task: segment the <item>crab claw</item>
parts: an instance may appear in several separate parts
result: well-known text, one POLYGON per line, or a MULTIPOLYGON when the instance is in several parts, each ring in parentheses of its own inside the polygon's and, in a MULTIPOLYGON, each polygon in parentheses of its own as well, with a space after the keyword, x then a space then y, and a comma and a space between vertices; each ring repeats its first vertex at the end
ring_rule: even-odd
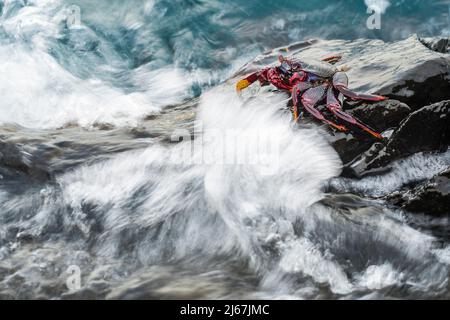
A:
POLYGON ((242 79, 244 80, 240 80, 236 85, 236 90, 238 93, 242 91, 244 89, 248 87, 251 83, 246 79, 242 79))

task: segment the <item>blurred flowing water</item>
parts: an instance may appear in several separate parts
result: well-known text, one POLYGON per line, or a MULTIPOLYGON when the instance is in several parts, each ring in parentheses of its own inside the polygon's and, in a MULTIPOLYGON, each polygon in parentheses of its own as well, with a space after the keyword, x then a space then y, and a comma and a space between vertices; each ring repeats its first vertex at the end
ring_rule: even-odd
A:
POLYGON ((289 115, 285 110, 287 96, 262 89, 257 99, 240 100, 226 80, 251 58, 270 49, 311 38, 402 40, 414 32, 422 36, 448 35, 448 4, 441 1, 297 1, 262 1, 140 0, 126 1, 0 0, 0 138, 20 154, 20 160, 31 169, 25 171, 6 165, 0 165, 0 298, 365 298, 449 298, 449 238, 433 231, 449 224, 438 219, 425 223, 426 218, 389 209, 382 201, 362 199, 362 195, 377 197, 408 183, 425 179, 450 165, 449 153, 437 156, 418 155, 396 164, 394 170, 385 176, 353 181, 338 178, 342 165, 338 156, 316 128, 293 129, 289 125, 289 115), (190 142, 170 143, 174 129, 193 131, 197 119, 205 129, 235 130, 242 143, 257 144, 251 132, 272 129, 270 137, 280 149, 278 162, 261 166, 199 161, 207 156, 214 158, 218 137, 206 135, 203 150, 193 150, 193 162, 172 161, 190 147, 190 142), (71 291, 66 286, 68 266, 80 267, 82 287, 71 291), (382 29, 373 31, 366 27, 367 7, 382 13, 382 29), (326 194, 326 185, 340 190, 342 194, 326 194))

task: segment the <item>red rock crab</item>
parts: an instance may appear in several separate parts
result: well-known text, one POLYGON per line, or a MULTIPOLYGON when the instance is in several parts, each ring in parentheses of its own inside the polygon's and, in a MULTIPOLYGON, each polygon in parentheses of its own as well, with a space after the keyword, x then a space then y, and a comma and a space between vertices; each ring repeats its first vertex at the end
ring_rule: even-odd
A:
POLYGON ((353 92, 348 87, 348 77, 345 72, 347 68, 337 68, 334 64, 340 60, 342 56, 331 56, 322 60, 302 59, 288 59, 282 56, 279 56, 280 65, 272 68, 267 68, 252 74, 237 83, 236 87, 239 92, 258 80, 263 85, 272 84, 279 89, 291 92, 293 103, 293 111, 294 121, 297 122, 302 115, 299 111, 299 107, 301 107, 315 118, 327 124, 336 129, 344 132, 348 130, 345 124, 351 124, 370 134, 372 136, 382 140, 382 135, 376 132, 347 113, 343 109, 343 102, 346 97, 353 100, 382 101, 388 99, 387 97, 369 94, 353 92), (342 124, 338 124, 326 118, 320 111, 314 108, 325 99, 326 101, 326 107, 342 124))

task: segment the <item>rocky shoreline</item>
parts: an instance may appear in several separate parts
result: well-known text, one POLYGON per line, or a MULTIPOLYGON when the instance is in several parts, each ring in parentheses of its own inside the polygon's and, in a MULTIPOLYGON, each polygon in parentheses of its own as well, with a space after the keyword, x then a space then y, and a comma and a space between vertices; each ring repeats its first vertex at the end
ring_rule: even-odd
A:
MULTIPOLYGON (((143 120, 137 128, 117 128, 105 125, 90 131, 80 127, 45 130, 31 130, 14 125, 5 125, 0 132, 0 179, 8 193, 0 193, 4 200, 0 244, 0 299, 25 298, 184 298, 261 297, 249 293, 260 291, 260 275, 282 275, 290 285, 299 279, 315 289, 306 297, 317 298, 403 297, 422 298, 448 297, 448 265, 441 261, 449 255, 439 242, 448 243, 450 236, 447 217, 450 211, 450 165, 443 164, 424 174, 384 184, 386 173, 395 172, 399 162, 424 154, 435 156, 443 153, 449 156, 450 60, 448 54, 431 50, 419 39, 414 37, 396 43, 368 40, 346 41, 310 41, 294 44, 288 48, 288 53, 315 57, 337 52, 344 55, 343 65, 349 65, 350 89, 387 95, 391 100, 376 103, 346 102, 345 110, 387 136, 385 141, 378 141, 359 133, 347 134, 322 130, 342 160, 343 168, 340 178, 328 180, 339 172, 339 160, 331 148, 324 144, 336 163, 336 170, 324 179, 329 185, 325 197, 298 216, 292 228, 280 214, 284 208, 284 203, 266 219, 245 219, 238 237, 224 239, 234 245, 229 249, 220 238, 209 251, 206 241, 227 228, 215 211, 210 210, 203 199, 205 176, 193 170, 178 183, 172 167, 152 163, 153 156, 163 158, 163 149, 148 146, 156 141, 163 147, 168 146, 173 128, 191 128, 200 99, 193 99, 143 120), (83 289, 73 292, 66 291, 67 267, 76 264, 84 271, 83 289), (272 273, 279 257, 288 258, 301 269, 280 273, 272 273), (373 177, 378 180, 371 184, 384 192, 365 193, 364 188, 347 188, 346 183, 362 184, 373 177), (381 273, 375 280, 393 275, 394 281, 374 287, 361 279, 372 278, 374 269, 381 273), (256 255, 240 249, 242 239, 260 248, 256 255), (253 270, 246 262, 255 258, 271 265, 253 270), (299 251, 286 256, 282 249, 297 244, 299 251), (151 149, 146 155, 124 152, 151 149), (344 292, 334 286, 335 282, 344 284, 344 292), (197 242, 191 242, 193 233, 200 235, 197 242), (166 188, 156 196, 153 190, 166 188), (176 257, 178 246, 184 249, 176 257), (422 284, 419 289, 410 283, 422 284), (427 235, 437 233, 436 239, 427 235)), ((230 93, 236 78, 275 62, 278 54, 287 52, 285 48, 264 54, 246 65, 226 86, 230 93)), ((296 179, 289 186, 300 187, 288 199, 301 195, 304 180, 296 179)), ((265 204, 279 201, 278 196, 260 202, 265 204)), ((236 221, 233 208, 229 221, 236 221)), ((218 192, 225 200, 229 194, 218 192)), ((421 170, 419 161, 414 170, 421 170)), ((266 179, 260 185, 272 183, 266 179)))
MULTIPOLYGON (((313 40, 294 44, 286 48, 279 48, 258 57, 244 66, 231 80, 274 63, 278 54, 289 54, 303 56, 324 56, 330 53, 342 53, 344 57, 341 65, 349 66, 350 87, 355 90, 375 93, 388 96, 390 100, 374 103, 346 101, 344 109, 379 132, 384 132, 387 136, 386 141, 380 142, 363 135, 330 132, 329 139, 330 143, 338 153, 344 165, 342 176, 353 179, 360 179, 366 176, 382 174, 389 171, 392 163, 418 153, 437 153, 447 151, 450 141, 450 58, 448 47, 449 39, 420 39, 414 36, 402 41, 390 43, 380 41, 358 40, 353 42, 340 40, 329 41, 313 40)), ((450 215, 450 181, 447 177, 449 169, 420 184, 405 188, 385 197, 386 201, 393 205, 411 212, 417 212, 434 215, 450 215)), ((0 175, 8 180, 39 181, 51 179, 52 173, 47 162, 47 153, 31 154, 15 143, 0 140, 0 175)), ((59 150, 49 149, 50 157, 59 150)))
MULTIPOLYGON (((386 141, 380 142, 360 135, 330 132, 330 142, 341 158, 344 164, 342 176, 354 179, 360 179, 369 175, 378 175, 389 171, 393 162, 420 153, 437 153, 447 151, 450 144, 450 70, 449 39, 420 39, 414 36, 400 42, 386 43, 379 41, 366 41, 362 40, 354 42, 337 41, 324 43, 316 40, 295 44, 287 48, 277 49, 248 63, 238 74, 245 74, 273 61, 276 55, 288 52, 294 56, 324 55, 337 49, 350 48, 365 46, 358 55, 353 52, 346 57, 345 52, 343 64, 352 68, 349 73, 351 89, 361 90, 388 96, 391 100, 374 103, 346 101, 344 109, 379 132, 384 132, 387 136, 386 141)), ((418 185, 406 186, 402 189, 384 197, 387 202, 399 208, 412 212, 443 216, 450 216, 450 184, 449 169, 418 185)))

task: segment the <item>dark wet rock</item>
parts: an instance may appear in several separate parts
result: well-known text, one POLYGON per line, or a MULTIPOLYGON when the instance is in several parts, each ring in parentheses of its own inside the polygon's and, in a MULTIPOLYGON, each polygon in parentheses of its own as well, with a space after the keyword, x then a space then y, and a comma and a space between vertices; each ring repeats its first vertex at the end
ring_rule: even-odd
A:
POLYGON ((409 156, 418 152, 446 151, 450 143, 450 120, 449 116, 450 108, 450 100, 427 106, 411 114, 403 121, 384 147, 378 150, 370 150, 366 152, 351 166, 357 176, 367 174, 382 169, 393 161, 409 156))
POLYGON ((94 300, 103 299, 104 297, 97 292, 89 288, 84 288, 80 290, 75 292, 70 292, 62 294, 61 295, 61 299, 66 300, 94 300))
POLYGON ((391 43, 386 43, 379 41, 370 41, 365 44, 359 44, 358 54, 348 56, 348 61, 343 62, 352 69, 348 72, 350 80, 350 88, 358 91, 378 93, 403 102, 415 110, 430 104, 450 99, 450 56, 436 52, 423 45, 418 38, 414 36, 402 41, 391 43))
POLYGON ((356 177, 367 174, 374 174, 387 170, 386 166, 392 161, 422 151, 438 151, 448 146, 448 107, 445 102, 440 111, 440 102, 450 100, 450 56, 436 51, 444 46, 444 42, 437 42, 431 47, 425 45, 414 36, 402 41, 389 43, 377 40, 358 40, 354 41, 334 40, 330 41, 314 40, 300 43, 287 48, 279 48, 258 57, 243 67, 236 75, 234 79, 271 65, 277 64, 277 55, 282 54, 302 58, 313 58, 324 57, 332 53, 343 53, 343 59, 338 65, 351 67, 347 73, 350 79, 349 88, 355 91, 382 94, 390 97, 391 100, 375 103, 349 101, 344 105, 348 112, 377 131, 383 132, 389 129, 396 129, 393 135, 386 141, 387 147, 379 144, 373 145, 376 141, 356 132, 348 135, 338 134, 330 137, 329 141, 339 154, 344 164, 343 176, 356 177))
POLYGON ((307 41, 288 48, 287 53, 285 48, 276 49, 251 61, 240 70, 234 78, 277 63, 276 55, 282 54, 299 58, 321 58, 333 53, 343 55, 343 59, 336 66, 347 66, 351 69, 347 72, 350 81, 349 88, 356 91, 385 95, 405 103, 414 110, 430 104, 450 99, 450 56, 431 50, 420 41, 415 35, 405 40, 391 43, 387 43, 380 40, 357 40, 353 41, 337 40, 326 41, 318 40, 307 41))
MULTIPOLYGON (((392 88, 392 93, 388 90, 384 91, 379 91, 383 94, 406 102, 416 110, 425 105, 448 99, 450 98, 450 82, 448 78, 445 74, 442 74, 430 77, 425 81, 421 82, 417 82, 413 80, 406 80, 402 85, 392 88), (419 94, 412 94, 412 92, 417 93, 419 94)), ((433 70, 432 62, 431 62, 423 66, 423 70, 433 70)), ((421 72, 419 69, 417 72, 421 72)))
POLYGON ((29 170, 31 164, 30 160, 24 152, 20 148, 13 144, 1 141, 0 142, 0 164, 8 167, 16 169, 20 171, 24 171, 25 172, 29 170))
POLYGON ((247 63, 240 69, 236 73, 232 78, 234 79, 241 76, 260 70, 270 65, 276 64, 278 55, 287 55, 287 52, 298 54, 299 52, 303 52, 303 50, 313 47, 322 41, 315 39, 305 41, 299 42, 292 44, 287 47, 276 48, 276 49, 266 52, 260 55, 247 63))
POLYGON ((35 240, 35 236, 33 234, 26 232, 19 232, 16 237, 18 241, 19 241, 23 243, 30 243, 34 241, 35 240))
POLYGON ((12 273, 13 273, 13 269, 5 266, 0 265, 0 281, 2 281, 8 276, 12 273))
POLYGON ((16 296, 12 293, 0 293, 0 300, 12 300, 16 299, 16 296))
POLYGON ((434 51, 441 53, 450 53, 450 38, 423 38, 419 40, 425 45, 425 46, 434 51))
POLYGON ((344 165, 348 164, 360 155, 370 148, 373 143, 373 139, 369 139, 360 137, 356 137, 351 134, 344 134, 340 133, 329 138, 330 143, 339 155, 344 165))
POLYGON ((345 164, 342 175, 343 177, 358 178, 362 177, 364 175, 379 174, 384 172, 389 169, 384 167, 376 168, 371 168, 371 170, 367 170, 364 166, 366 163, 366 159, 373 159, 382 153, 385 146, 382 142, 378 142, 373 144, 370 148, 361 155, 355 159, 352 163, 345 164))
POLYGON ((146 116, 144 120, 148 121, 153 120, 151 121, 156 120, 158 119, 160 115, 155 114, 151 114, 151 115, 146 116))
POLYGON ((399 128, 393 135, 387 146, 389 150, 401 156, 409 155, 421 151, 427 151, 446 150, 450 142, 450 100, 448 100, 425 107, 413 113, 401 124, 399 128))
POLYGON ((1 141, 0 139, 0 175, 13 176, 18 174, 22 176, 25 174, 28 177, 42 179, 49 179, 49 174, 43 167, 42 163, 38 159, 34 159, 32 155, 28 153, 17 145, 9 142, 1 141))
POLYGON ((319 203, 325 206, 340 210, 345 212, 346 211, 363 209, 369 207, 374 208, 374 203, 357 195, 348 193, 349 194, 327 194, 319 203))
MULTIPOLYGON (((346 105, 346 111, 379 132, 384 132, 385 130, 398 127, 401 122, 412 110, 405 104, 395 100, 389 100, 375 103, 363 102, 354 103, 346 105)), ((339 155, 345 166, 350 163, 356 158, 371 148, 376 141, 365 134, 356 132, 352 134, 337 134, 329 138, 330 142, 339 155)), ((343 174, 346 175, 346 170, 343 174)))
POLYGON ((130 133, 133 137, 138 139, 143 138, 156 138, 160 136, 160 135, 149 132, 144 128, 140 127, 136 127, 138 128, 132 128, 130 131, 130 133))
POLYGON ((115 129, 115 126, 113 124, 107 123, 94 123, 93 127, 99 130, 104 131, 109 131, 115 129))
POLYGON ((44 300, 48 300, 50 296, 51 297, 62 297, 68 290, 67 285, 63 282, 46 282, 42 281, 36 289, 37 300, 41 299, 44 300))
POLYGON ((245 279, 254 284, 256 280, 253 274, 239 268, 237 275, 237 278, 229 269, 226 274, 219 271, 202 273, 197 275, 187 270, 182 270, 178 267, 170 266, 151 266, 141 272, 135 274, 120 285, 114 287, 106 297, 109 300, 147 300, 158 299, 181 300, 216 299, 229 296, 232 294, 238 298, 247 294, 249 286, 240 286, 240 280, 245 279))
POLYGON ((401 191, 396 192, 390 195, 386 198, 390 203, 407 211, 415 213, 423 213, 436 216, 450 216, 450 169, 430 180, 417 186, 411 190, 405 192, 401 191))
POLYGON ((411 113, 411 108, 406 104, 396 100, 388 100, 374 103, 366 102, 360 102, 350 110, 346 111, 378 132, 384 132, 385 130, 398 127, 402 121, 411 113))

